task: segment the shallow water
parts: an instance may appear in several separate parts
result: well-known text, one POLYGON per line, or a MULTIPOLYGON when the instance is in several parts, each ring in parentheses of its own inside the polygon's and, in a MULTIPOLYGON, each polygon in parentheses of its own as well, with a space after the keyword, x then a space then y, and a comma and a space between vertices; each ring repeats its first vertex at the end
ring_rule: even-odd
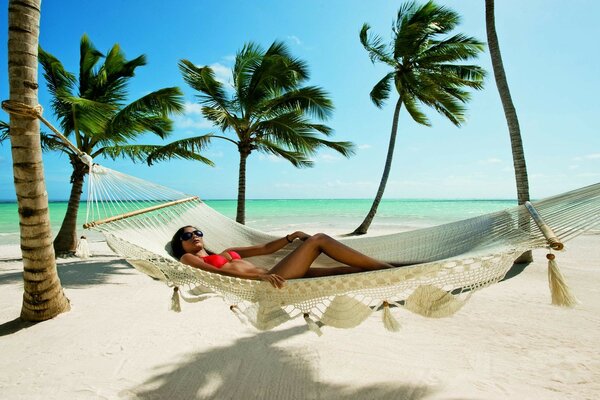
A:
MULTIPOLYGON (((279 200, 248 200, 246 206, 246 225, 264 231, 303 230, 314 233, 314 229, 336 232, 352 231, 360 224, 370 208, 372 201, 367 199, 299 199, 279 200)), ((380 204, 377 215, 372 225, 373 229, 388 231, 412 229, 440 224, 501 210, 516 205, 516 200, 430 200, 384 199, 380 204)), ((19 244, 18 208, 16 203, 0 203, 0 244, 19 244)), ((67 209, 67 202, 50 202, 49 207, 52 231, 57 234, 67 209)), ((236 200, 206 200, 205 202, 219 212, 233 219, 236 213, 236 200)), ((78 224, 82 227, 86 217, 86 203, 82 202, 79 209, 78 224)))

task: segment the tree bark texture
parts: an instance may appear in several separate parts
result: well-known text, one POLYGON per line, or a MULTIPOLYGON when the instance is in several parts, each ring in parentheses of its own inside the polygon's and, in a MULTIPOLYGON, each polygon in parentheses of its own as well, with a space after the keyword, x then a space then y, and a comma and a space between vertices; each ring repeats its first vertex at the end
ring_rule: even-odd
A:
MULTIPOLYGON (((508 127, 511 144, 517 191, 518 204, 523 204, 529 200, 529 190, 528 177, 524 152, 519 124, 517 115, 510 92, 504 68, 495 26, 495 7, 494 0, 485 0, 485 5, 486 31, 494 75, 508 127)), ((516 262, 531 262, 533 258, 530 251, 523 254, 516 262)), ((529 221, 520 221, 519 225, 521 229, 529 229, 529 221)))
MULTIPOLYGON (((10 120, 10 134, 15 188, 18 204, 20 227, 20 238, 23 261, 24 294, 21 315, 22 320, 42 322, 70 309, 69 301, 64 294, 57 271, 48 211, 48 201, 44 178, 38 119, 12 114, 10 120)), ((37 84, 39 26, 40 16, 40 0, 10 0, 8 6, 8 64, 10 95, 10 100, 28 105, 32 107, 38 104, 37 84)))
POLYGON ((389 145, 384 169, 377 193, 370 210, 362 223, 352 234, 355 235, 359 235, 366 234, 376 214, 379 205, 383 196, 390 173, 396 141, 399 116, 402 103, 402 98, 399 98, 396 104, 394 113, 389 145))
POLYGON ((246 186, 246 175, 247 159, 250 154, 250 150, 247 149, 241 145, 239 146, 240 158, 239 172, 237 205, 236 222, 241 224, 245 224, 245 208, 246 186))
POLYGON ((84 179, 89 167, 79 160, 77 156, 73 155, 70 161, 73 168, 73 172, 71 178, 71 191, 66 214, 61 225, 58 235, 54 240, 54 250, 58 256, 74 254, 78 242, 77 233, 77 218, 81 197, 83 190, 84 179))

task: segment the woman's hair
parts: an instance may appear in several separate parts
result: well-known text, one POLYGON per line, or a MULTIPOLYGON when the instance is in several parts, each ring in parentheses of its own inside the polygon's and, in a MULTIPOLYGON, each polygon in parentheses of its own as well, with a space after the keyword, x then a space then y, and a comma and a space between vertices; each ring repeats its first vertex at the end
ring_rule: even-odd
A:
POLYGON ((185 228, 191 227, 195 229, 198 229, 191 225, 187 225, 182 227, 178 230, 177 231, 172 238, 171 242, 171 246, 172 254, 178 261, 186 252, 183 248, 181 238, 180 239, 181 236, 184 232, 185 228))

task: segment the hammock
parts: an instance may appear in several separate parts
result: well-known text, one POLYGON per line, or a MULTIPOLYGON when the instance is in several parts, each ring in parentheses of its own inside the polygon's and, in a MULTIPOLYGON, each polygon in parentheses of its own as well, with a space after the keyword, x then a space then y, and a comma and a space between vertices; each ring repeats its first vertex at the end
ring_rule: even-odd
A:
MULTIPOLYGON (((171 236, 182 226, 190 224, 200 226, 207 235, 206 248, 218 251, 228 247, 261 244, 276 238, 271 235, 240 225, 214 211, 198 198, 93 164, 92 158, 78 149, 42 116, 42 108, 11 101, 2 101, 2 108, 10 113, 40 119, 61 140, 90 167, 90 176, 86 222, 83 227, 103 232, 109 246, 135 267, 173 287, 172 309, 179 310, 179 287, 188 288, 183 300, 199 301, 214 295, 222 295, 239 318, 264 331, 302 314, 310 329, 320 334, 319 324, 351 329, 361 323, 375 310, 382 310, 384 325, 389 330, 399 330, 399 325, 390 313, 390 306, 402 307, 427 317, 442 317, 451 315, 461 308, 474 292, 503 279, 517 256, 528 250, 542 247, 561 251, 564 243, 600 223, 600 183, 567 193, 503 211, 435 227, 373 238, 352 238, 341 241, 368 255, 388 262, 413 265, 405 267, 337 276, 289 280, 283 289, 276 289, 265 282, 229 277, 200 270, 181 264, 169 254, 171 236)), ((553 304, 572 306, 578 302, 570 293, 556 264, 554 253, 547 254, 549 261, 549 278, 553 304)), ((252 258, 254 262, 267 268, 273 266, 293 249, 291 245, 271 255, 252 258)), ((333 261, 321 256, 313 266, 330 266, 333 261)))
MULTIPOLYGON (((90 172, 87 214, 84 227, 102 232, 111 248, 136 268, 174 288, 173 309, 179 309, 178 296, 190 302, 199 301, 217 295, 223 298, 240 319, 262 330, 271 329, 292 318, 303 316, 311 329, 319 333, 319 325, 347 328, 355 327, 375 311, 382 310, 386 329, 397 330, 400 326, 392 316, 390 307, 397 306, 428 317, 442 317, 451 315, 460 309, 474 292, 503 279, 517 257, 525 251, 541 247, 562 249, 562 242, 569 240, 600 223, 600 183, 591 186, 535 202, 527 208, 523 206, 434 227, 384 236, 343 238, 342 242, 370 256, 389 262, 414 265, 403 267, 344 275, 288 280, 284 289, 276 289, 266 282, 230 277, 193 268, 180 263, 170 255, 170 240, 178 228, 190 224, 203 229, 207 249, 218 252, 228 247, 249 246, 275 240, 275 236, 239 224, 215 211, 198 198, 94 164, 90 172)), ((551 271, 554 275, 553 302, 571 306, 577 302, 566 290, 555 262, 551 260, 551 271)), ((273 254, 251 259, 256 265, 270 268, 295 248, 293 244, 273 254)), ((313 266, 335 266, 335 261, 321 255, 313 266)))

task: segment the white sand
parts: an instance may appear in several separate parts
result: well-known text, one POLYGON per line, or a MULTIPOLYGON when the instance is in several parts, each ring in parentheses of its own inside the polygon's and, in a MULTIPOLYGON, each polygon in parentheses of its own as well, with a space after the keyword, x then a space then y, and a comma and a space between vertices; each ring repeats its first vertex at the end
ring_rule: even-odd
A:
POLYGON ((339 330, 325 326, 322 338, 307 330, 302 319, 291 321, 270 332, 260 332, 242 325, 219 298, 195 304, 182 303, 183 313, 168 311, 171 291, 161 283, 151 280, 114 256, 102 242, 92 243, 93 258, 86 261, 74 259, 60 261, 59 274, 73 310, 54 319, 13 332, 21 306, 22 288, 19 246, 0 246, 0 323, 0 399, 12 399, 384 399, 599 399, 600 391, 600 235, 587 235, 567 243, 567 251, 557 257, 560 267, 582 304, 572 310, 550 306, 544 251, 535 251, 536 261, 515 278, 478 292, 456 316, 440 320, 426 319, 403 310, 392 310, 403 327, 399 333, 386 332, 377 313, 354 330, 339 330))

